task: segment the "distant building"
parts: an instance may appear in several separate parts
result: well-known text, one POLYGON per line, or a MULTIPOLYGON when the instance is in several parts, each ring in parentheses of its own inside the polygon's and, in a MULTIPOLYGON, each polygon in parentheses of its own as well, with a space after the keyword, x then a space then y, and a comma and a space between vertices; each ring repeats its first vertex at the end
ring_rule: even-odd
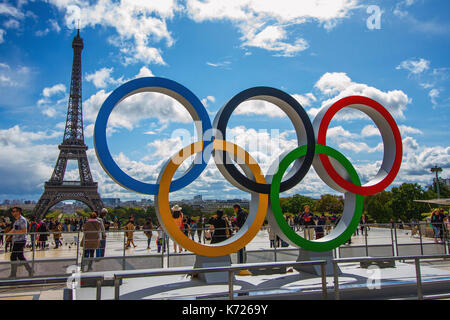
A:
POLYGON ((115 207, 120 206, 121 202, 120 198, 102 198, 102 200, 105 206, 110 207, 115 207))

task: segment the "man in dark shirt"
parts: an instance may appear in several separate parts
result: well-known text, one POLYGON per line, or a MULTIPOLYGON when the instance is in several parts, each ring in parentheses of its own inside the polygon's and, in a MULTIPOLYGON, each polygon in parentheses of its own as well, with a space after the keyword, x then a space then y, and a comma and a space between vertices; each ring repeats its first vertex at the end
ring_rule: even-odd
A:
MULTIPOLYGON (((234 204, 233 207, 235 213, 237 218, 236 221, 236 225, 238 230, 241 229, 245 222, 248 214, 241 208, 239 204, 234 204)), ((244 263, 245 251, 245 247, 241 249, 240 249, 238 253, 238 263, 244 263)))
POLYGON ((208 223, 214 227, 214 231, 212 236, 211 243, 212 244, 221 242, 227 239, 226 234, 226 230, 227 226, 226 222, 223 217, 224 212, 221 210, 217 210, 216 215, 215 217, 211 217, 208 223))

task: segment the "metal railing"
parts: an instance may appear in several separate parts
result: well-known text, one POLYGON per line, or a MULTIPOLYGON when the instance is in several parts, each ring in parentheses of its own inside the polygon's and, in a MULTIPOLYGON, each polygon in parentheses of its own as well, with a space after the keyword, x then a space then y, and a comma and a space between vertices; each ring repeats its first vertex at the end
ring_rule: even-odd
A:
POLYGON ((244 264, 221 267, 197 268, 184 268, 172 270, 150 270, 130 272, 131 271, 120 271, 110 275, 106 278, 102 275, 82 275, 79 280, 92 280, 96 281, 96 299, 101 300, 101 286, 104 280, 114 280, 114 300, 120 300, 120 281, 123 279, 137 278, 158 276, 181 275, 189 274, 194 276, 203 273, 228 272, 228 299, 233 301, 235 292, 233 284, 233 278, 235 273, 244 270, 250 270, 264 268, 295 267, 321 265, 321 285, 322 299, 326 300, 328 296, 327 293, 327 284, 325 266, 328 262, 324 260, 313 260, 315 261, 297 262, 258 263, 254 264, 244 264))
MULTIPOLYGON (((107 231, 108 241, 123 241, 123 248, 119 254, 110 250, 106 257, 85 258, 83 254, 83 248, 80 246, 82 231, 63 232, 57 231, 44 232, 49 236, 47 243, 49 243, 53 234, 62 234, 66 241, 71 241, 70 237, 75 237, 74 241, 74 246, 69 250, 66 248, 59 250, 66 250, 70 256, 66 258, 58 259, 49 259, 42 256, 46 254, 37 254, 37 248, 35 244, 32 248, 32 257, 27 258, 34 271, 36 264, 47 262, 60 262, 65 261, 73 263, 78 266, 82 263, 92 261, 99 261, 111 259, 121 259, 121 269, 126 270, 127 261, 139 261, 138 259, 149 258, 156 259, 154 263, 158 264, 160 268, 173 266, 188 261, 184 257, 195 255, 192 253, 174 253, 170 248, 167 234, 161 231, 164 242, 159 253, 145 253, 141 255, 134 255, 127 254, 125 245, 126 241, 126 233, 131 232, 134 234, 148 231, 152 231, 154 240, 159 229, 154 229, 150 230, 113 230, 107 231), (157 262, 158 254, 161 262, 157 262)), ((413 248, 417 253, 420 247, 421 256, 432 251, 426 248, 431 248, 433 252, 449 254, 449 242, 448 231, 444 224, 442 229, 446 231, 442 235, 443 243, 437 244, 430 241, 426 241, 422 231, 429 223, 421 223, 417 230, 417 236, 419 236, 419 241, 415 243, 401 243, 405 238, 404 231, 398 231, 396 225, 385 224, 383 225, 379 224, 375 225, 371 224, 363 225, 364 237, 359 239, 365 241, 360 245, 343 245, 335 250, 335 258, 342 258, 349 249, 354 249, 358 256, 369 256, 377 250, 382 251, 381 256, 389 255, 385 249, 392 248, 392 256, 400 256, 400 253, 405 252, 412 253, 409 248, 413 248), (383 237, 384 240, 390 236, 390 241, 383 244, 373 244, 369 243, 372 238, 368 238, 368 234, 373 232, 368 229, 373 227, 389 230, 383 237)), ((244 261, 249 257, 257 261, 261 261, 262 256, 266 261, 269 259, 276 262, 292 258, 285 255, 291 252, 298 252, 297 248, 282 248, 275 246, 270 249, 246 250, 244 261)), ((202 243, 205 243, 205 231, 211 229, 207 228, 201 228, 202 243)), ((4 265, 14 263, 6 260, 0 261, 0 265, 4 265)), ((34 232, 27 235, 34 236, 45 233, 34 232)), ((305 228, 301 227, 299 233, 304 233, 305 228)), ((198 242, 198 234, 196 229, 195 234, 198 242)), ((404 224, 405 228, 408 228, 409 224, 404 224)), ((292 260, 297 259, 294 256, 292 260)), ((62 275, 60 273, 54 275, 62 275)))
MULTIPOLYGON (((122 279, 126 279, 148 277, 187 274, 193 275, 195 274, 217 272, 228 272, 228 299, 233 300, 236 292, 233 285, 233 278, 234 274, 242 270, 248 270, 264 268, 297 267, 303 266, 320 265, 321 269, 320 275, 321 279, 321 285, 322 299, 326 300, 328 297, 328 291, 333 288, 335 300, 340 300, 339 272, 338 265, 343 263, 362 262, 379 262, 403 260, 406 261, 413 260, 415 265, 415 274, 417 289, 417 299, 438 299, 448 297, 448 294, 432 295, 424 296, 423 289, 422 275, 420 265, 420 260, 439 259, 450 259, 450 255, 430 255, 426 256, 410 256, 369 258, 365 257, 334 259, 332 260, 334 272, 334 285, 328 289, 325 268, 327 261, 323 260, 308 261, 302 262, 287 262, 267 263, 245 264, 235 265, 222 267, 200 268, 178 268, 170 270, 151 270, 129 271, 120 271, 112 273, 92 274, 79 274, 79 281, 95 281, 96 285, 96 299, 100 300, 102 296, 102 285, 105 280, 114 280, 114 300, 120 300, 120 283, 122 279)), ((44 283, 49 284, 65 281, 70 277, 60 277, 56 278, 26 279, 8 281, 8 285, 15 287, 21 283, 34 284, 40 284, 44 283)), ((76 300, 76 292, 72 290, 72 295, 76 300)), ((72 289, 77 290, 73 285, 72 289)), ((269 290, 266 287, 265 291, 269 290)))
MULTIPOLYGON (((333 266, 334 278, 334 291, 335 299, 340 300, 339 278, 339 274, 338 265, 342 263, 363 262, 378 262, 391 261, 404 260, 402 261, 410 260, 414 260, 416 277, 417 292, 417 296, 419 300, 424 300, 423 290, 422 277, 420 265, 420 260, 431 259, 450 259, 450 255, 446 254, 444 255, 403 256, 391 257, 382 257, 370 258, 366 257, 354 258, 350 258, 332 259, 333 266)), ((450 283, 450 279, 448 282, 450 283)))

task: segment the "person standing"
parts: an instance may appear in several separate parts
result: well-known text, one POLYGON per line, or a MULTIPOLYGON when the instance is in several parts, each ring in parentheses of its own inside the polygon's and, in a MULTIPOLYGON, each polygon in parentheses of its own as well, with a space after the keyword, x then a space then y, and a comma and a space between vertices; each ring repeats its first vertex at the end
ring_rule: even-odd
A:
POLYGON ((54 249, 58 249, 60 245, 61 247, 62 245, 61 238, 61 234, 62 228, 61 223, 58 221, 57 221, 53 223, 53 227, 52 232, 55 232, 53 233, 55 244, 55 245, 54 249))
POLYGON ((11 264, 11 269, 10 278, 15 278, 19 264, 17 263, 19 259, 22 265, 26 268, 28 272, 30 277, 33 275, 33 271, 27 262, 24 256, 24 249, 26 242, 27 225, 27 221, 22 215, 22 209, 19 207, 13 207, 12 210, 12 214, 15 220, 12 229, 9 233, 12 234, 12 250, 10 258, 11 264))
POLYGON ((11 234, 7 234, 12 230, 13 226, 13 223, 8 219, 10 218, 6 217, 5 222, 6 226, 4 230, 5 236, 5 253, 8 252, 8 247, 11 252, 12 250, 12 236, 11 234))
POLYGON ((150 216, 144 225, 144 233, 147 237, 147 249, 150 249, 151 241, 152 237, 152 233, 153 225, 151 217, 150 216))
POLYGON ((431 220, 431 224, 434 231, 434 237, 435 243, 439 243, 438 242, 439 237, 443 243, 443 231, 442 233, 443 228, 443 224, 444 216, 443 212, 441 213, 439 209, 435 209, 432 214, 431 220))
POLYGON ((130 217, 127 223, 124 228, 124 229, 129 231, 126 233, 127 240, 126 245, 126 249, 130 247, 131 243, 135 249, 136 245, 134 243, 134 231, 136 228, 134 222, 134 217, 130 217))
MULTIPOLYGON (((248 214, 241 208, 239 204, 234 204, 233 207, 234 212, 236 216, 236 232, 237 232, 241 229, 245 222, 247 218, 248 214)), ((238 263, 245 263, 245 247, 244 247, 238 251, 238 263)))
POLYGON ((164 254, 166 250, 166 237, 161 225, 158 224, 157 229, 156 227, 157 236, 156 240, 157 248, 157 252, 160 253, 162 248, 164 254))
POLYGON ((276 234, 272 227, 269 225, 267 229, 269 235, 270 247, 271 248, 272 248, 279 247, 275 245, 276 235, 276 234))
MULTIPOLYGON (((197 232, 198 238, 200 243, 202 243, 202 235, 203 229, 205 225, 204 220, 205 220, 203 216, 201 216, 198 221, 197 224, 197 232)), ((204 244, 204 241, 203 242, 204 244)))
POLYGON ((322 213, 321 217, 318 219, 316 229, 315 227, 316 235, 316 239, 320 239, 320 238, 324 237, 324 228, 326 224, 326 218, 324 213, 322 213))
POLYGON ((101 209, 101 214, 99 218, 98 216, 98 219, 102 227, 102 231, 100 241, 100 245, 99 249, 96 250, 96 257, 104 257, 105 255, 106 241, 106 237, 107 237, 106 233, 109 229, 109 224, 106 218, 106 216, 108 212, 106 208, 101 209))
MULTIPOLYGON (((89 259, 88 264, 88 270, 86 271, 91 271, 92 269, 93 260, 96 249, 98 249, 100 245, 100 241, 102 228, 100 223, 97 218, 97 212, 93 210, 90 215, 90 219, 89 219, 82 225, 83 237, 81 244, 84 249, 83 257, 89 259)), ((86 261, 83 259, 81 266, 82 271, 86 261)))
MULTIPOLYGON (((174 205, 172 208, 172 217, 174 220, 176 224, 183 233, 184 233, 183 214, 181 210, 183 208, 177 205, 174 205)), ((173 240, 174 252, 175 254, 177 251, 177 246, 178 246, 179 252, 180 254, 182 251, 181 245, 176 245, 178 244, 174 241, 173 240)))
POLYGON ((222 210, 216 210, 216 215, 210 218, 209 223, 213 228, 213 233, 211 241, 211 244, 218 243, 223 241, 227 239, 226 231, 227 227, 226 221, 223 217, 224 213, 222 210))
POLYGON ((304 207, 304 211, 302 214, 302 219, 304 222, 304 223, 306 230, 307 239, 310 240, 314 240, 314 230, 315 224, 312 213, 310 211, 310 207, 309 205, 305 205, 304 207))
POLYGON ((191 238, 194 242, 195 240, 195 235, 197 227, 197 222, 195 220, 191 220, 189 225, 191 238))
POLYGON ((0 218, 0 245, 1 247, 4 243, 4 229, 6 228, 6 224, 3 218, 0 218))
POLYGON ((47 225, 44 219, 39 224, 37 229, 39 234, 38 239, 38 247, 39 247, 43 250, 45 250, 46 246, 46 243, 48 239, 48 233, 47 235, 48 229, 47 225))

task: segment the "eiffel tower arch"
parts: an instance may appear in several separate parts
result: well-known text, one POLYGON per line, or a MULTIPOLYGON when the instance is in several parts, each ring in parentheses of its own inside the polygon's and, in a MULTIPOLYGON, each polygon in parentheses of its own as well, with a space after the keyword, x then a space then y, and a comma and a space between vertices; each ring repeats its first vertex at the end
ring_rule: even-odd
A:
POLYGON ((103 207, 103 203, 98 192, 98 183, 93 181, 86 152, 88 148, 84 141, 82 109, 82 84, 81 61, 81 52, 83 49, 83 41, 78 31, 72 42, 73 54, 73 63, 72 68, 70 92, 65 130, 62 144, 59 145, 60 152, 52 175, 49 181, 45 182, 44 191, 33 211, 34 216, 40 219, 43 218, 51 207, 60 202, 66 200, 77 200, 83 202, 92 210, 100 211, 103 207), (80 180, 76 181, 68 181, 64 180, 67 164, 69 160, 76 160, 78 165, 80 180))

